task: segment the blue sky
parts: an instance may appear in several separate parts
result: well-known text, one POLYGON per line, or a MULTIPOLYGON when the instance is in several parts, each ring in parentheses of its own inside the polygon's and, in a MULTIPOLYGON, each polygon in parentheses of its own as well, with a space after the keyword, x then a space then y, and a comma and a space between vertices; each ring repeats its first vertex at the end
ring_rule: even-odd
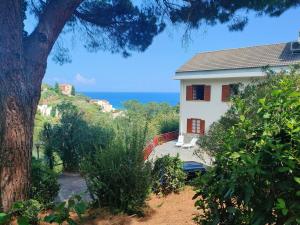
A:
MULTIPOLYGON (((293 9, 284 13, 281 17, 277 18, 261 17, 251 16, 249 23, 242 32, 229 32, 226 25, 219 25, 212 27, 202 27, 200 30, 192 32, 192 41, 186 43, 182 43, 183 29, 174 27, 168 27, 167 30, 155 38, 151 46, 143 53, 134 53, 130 58, 124 58, 120 55, 100 51, 96 53, 89 53, 78 43, 71 50, 72 63, 60 66, 52 61, 50 56, 48 61, 48 65, 44 82, 51 84, 55 82, 65 82, 74 84, 78 91, 129 92, 179 92, 179 82, 172 79, 176 69, 198 52, 242 47, 265 44, 286 42, 297 39, 298 31, 300 30, 299 13, 299 9, 293 9)), ((33 22, 27 21, 27 26, 32 28, 33 22)))

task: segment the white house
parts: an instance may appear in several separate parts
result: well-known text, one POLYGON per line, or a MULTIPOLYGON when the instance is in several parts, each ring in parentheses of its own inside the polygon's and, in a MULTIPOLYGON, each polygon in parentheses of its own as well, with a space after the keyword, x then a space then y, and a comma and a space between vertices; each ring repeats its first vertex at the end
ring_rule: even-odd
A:
POLYGON ((59 84, 59 88, 62 94, 70 96, 72 95, 72 91, 73 85, 69 84, 59 84))
POLYGON ((236 91, 238 87, 236 84, 249 82, 253 78, 264 77, 263 67, 267 66, 276 71, 284 69, 288 69, 290 65, 300 63, 300 42, 293 42, 289 43, 284 43, 242 48, 208 52, 200 53, 195 56, 177 70, 174 79, 180 80, 180 132, 184 134, 203 135, 208 129, 211 124, 219 119, 228 109, 230 105, 229 99, 236 91))
POLYGON ((103 113, 104 112, 111 112, 115 110, 111 104, 106 100, 102 99, 103 100, 96 99, 92 99, 91 102, 95 104, 99 105, 103 113))

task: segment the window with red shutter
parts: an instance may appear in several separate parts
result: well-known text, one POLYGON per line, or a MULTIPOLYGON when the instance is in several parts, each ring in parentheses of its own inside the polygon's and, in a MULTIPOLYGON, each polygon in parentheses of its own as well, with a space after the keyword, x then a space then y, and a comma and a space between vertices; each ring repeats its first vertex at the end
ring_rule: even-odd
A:
POLYGON ((230 100, 230 96, 231 97, 238 94, 239 92, 239 84, 231 84, 227 85, 222 85, 222 101, 226 102, 230 100))
POLYGON ((187 122, 187 133, 192 133, 197 134, 204 135, 205 131, 205 121, 200 119, 196 119, 192 118, 194 119, 188 119, 187 122))
POLYGON ((186 100, 193 100, 193 86, 187 86, 186 89, 186 100))
POLYGON ((205 135, 205 120, 201 120, 200 123, 200 135, 205 135))
POLYGON ((211 97, 211 86, 209 85, 205 85, 204 90, 204 101, 210 101, 211 97))
POLYGON ((222 101, 225 102, 229 101, 230 95, 230 86, 228 85, 222 85, 222 101))
POLYGON ((192 119, 187 119, 187 133, 192 133, 192 119))

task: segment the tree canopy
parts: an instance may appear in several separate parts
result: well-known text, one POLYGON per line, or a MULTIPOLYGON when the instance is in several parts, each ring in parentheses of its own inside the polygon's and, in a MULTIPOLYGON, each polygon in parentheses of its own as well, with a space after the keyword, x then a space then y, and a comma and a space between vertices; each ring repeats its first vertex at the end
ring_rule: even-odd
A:
MULTIPOLYGON (((115 53, 120 53, 126 57, 130 55, 132 51, 144 52, 151 44, 154 37, 164 30, 167 24, 174 25, 185 24, 187 30, 196 29, 204 25, 212 26, 218 24, 227 24, 230 31, 238 31, 243 29, 248 23, 248 16, 250 12, 254 12, 259 16, 267 15, 273 17, 279 16, 288 9, 299 6, 300 0, 288 0, 284 1, 278 0, 273 1, 269 0, 262 1, 256 0, 234 0, 230 1, 218 0, 209 1, 207 0, 155 0, 145 1, 123 0, 79 0, 78 5, 73 12, 71 17, 66 23, 63 34, 71 32, 79 36, 85 48, 90 51, 106 50, 115 53)), ((26 0, 24 6, 24 10, 32 14, 40 21, 45 17, 50 7, 60 7, 55 5, 56 0, 26 0)), ((67 54, 69 50, 59 44, 54 59, 61 63, 71 61, 67 54)))

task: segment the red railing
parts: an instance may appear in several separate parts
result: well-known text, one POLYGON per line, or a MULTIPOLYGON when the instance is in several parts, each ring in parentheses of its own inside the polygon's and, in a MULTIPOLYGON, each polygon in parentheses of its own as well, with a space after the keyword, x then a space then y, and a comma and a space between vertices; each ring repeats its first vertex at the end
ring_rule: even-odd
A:
POLYGON ((169 141, 176 140, 178 137, 178 132, 176 131, 172 131, 174 132, 170 132, 155 136, 146 146, 144 150, 144 160, 147 160, 149 156, 152 152, 156 146, 160 145, 169 141))

